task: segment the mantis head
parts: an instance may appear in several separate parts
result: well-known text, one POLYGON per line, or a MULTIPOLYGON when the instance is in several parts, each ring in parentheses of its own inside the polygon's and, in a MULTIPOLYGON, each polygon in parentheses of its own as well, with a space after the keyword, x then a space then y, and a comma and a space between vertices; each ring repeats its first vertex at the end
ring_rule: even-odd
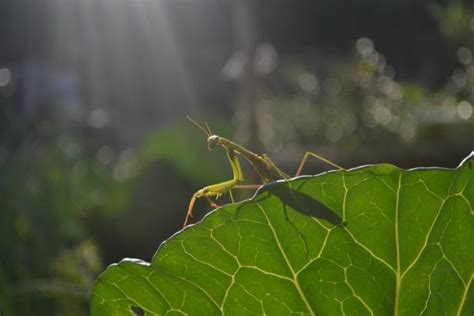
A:
POLYGON ((204 127, 198 123, 188 116, 186 118, 198 127, 204 132, 207 137, 208 147, 209 150, 212 150, 219 142, 219 136, 215 135, 213 135, 207 123, 205 123, 205 127, 204 127))
POLYGON ((219 140, 219 136, 215 135, 210 135, 207 140, 208 144, 208 149, 211 150, 218 144, 219 140))

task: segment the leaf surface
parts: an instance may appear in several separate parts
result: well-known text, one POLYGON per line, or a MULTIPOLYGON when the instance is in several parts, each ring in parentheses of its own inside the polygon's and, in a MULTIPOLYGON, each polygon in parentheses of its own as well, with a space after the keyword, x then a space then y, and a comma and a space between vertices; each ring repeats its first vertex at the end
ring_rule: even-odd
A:
POLYGON ((93 315, 220 315, 285 315, 289 314, 312 315, 474 315, 474 309, 474 222, 473 218, 474 192, 474 158, 471 154, 457 169, 425 168, 403 170, 388 164, 368 166, 346 171, 334 171, 315 176, 305 176, 284 182, 277 182, 261 188, 252 199, 223 207, 209 214, 203 221, 176 234, 160 246, 150 264, 138 260, 126 259, 109 267, 98 279, 93 292, 91 310, 93 315))

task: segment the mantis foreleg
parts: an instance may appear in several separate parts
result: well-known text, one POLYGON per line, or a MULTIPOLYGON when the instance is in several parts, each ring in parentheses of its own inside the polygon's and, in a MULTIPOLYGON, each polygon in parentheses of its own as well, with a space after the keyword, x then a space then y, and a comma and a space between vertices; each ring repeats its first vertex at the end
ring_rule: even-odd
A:
POLYGON ((208 198, 213 197, 217 198, 226 193, 238 184, 244 180, 243 173, 236 152, 230 149, 226 149, 228 158, 232 169, 233 175, 233 179, 219 183, 207 186, 201 189, 194 194, 189 204, 187 214, 183 226, 184 228, 187 224, 189 219, 192 215, 194 204, 197 198, 204 197, 208 198))

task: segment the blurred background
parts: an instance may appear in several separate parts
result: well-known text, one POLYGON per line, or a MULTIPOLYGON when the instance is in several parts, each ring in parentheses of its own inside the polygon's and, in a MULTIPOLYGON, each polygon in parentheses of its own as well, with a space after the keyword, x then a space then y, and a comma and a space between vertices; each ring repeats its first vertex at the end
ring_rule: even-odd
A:
MULTIPOLYGON (((150 261, 159 244, 181 228, 190 197, 199 188, 232 177, 223 150, 208 151, 204 134, 184 119, 187 114, 201 122, 207 121, 214 133, 234 140, 257 152, 269 154, 282 169, 293 174, 305 150, 312 150, 345 167, 387 162, 406 168, 421 166, 456 167, 474 148, 474 60, 474 8, 471 1, 348 0, 168 0, 0 0, 0 315, 87 315, 90 292, 96 277, 106 266, 128 256, 150 261)), ((332 169, 319 161, 311 161, 303 173, 314 174, 332 169)), ((210 207, 200 200, 196 207, 196 218, 201 218, 210 207)), ((256 180, 247 165, 249 184, 256 180)))

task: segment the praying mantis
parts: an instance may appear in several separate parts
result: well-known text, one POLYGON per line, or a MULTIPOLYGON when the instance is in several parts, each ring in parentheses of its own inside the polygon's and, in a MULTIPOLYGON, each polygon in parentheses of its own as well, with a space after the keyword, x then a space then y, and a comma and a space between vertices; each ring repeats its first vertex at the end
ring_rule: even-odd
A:
MULTIPOLYGON (((207 200, 212 207, 219 207, 210 199, 213 197, 217 199, 224 194, 238 188, 256 189, 262 185, 279 180, 286 180, 291 178, 290 176, 278 168, 268 155, 264 154, 261 155, 254 153, 240 145, 225 138, 212 133, 207 123, 203 126, 198 123, 188 116, 187 119, 201 129, 207 137, 208 149, 211 150, 218 146, 224 148, 233 173, 233 179, 207 186, 194 193, 190 201, 183 227, 187 226, 189 220, 192 216, 194 205, 197 199, 203 197, 207 200), (263 183, 256 185, 243 185, 244 177, 238 156, 244 157, 254 168, 263 183)), ((299 176, 308 157, 314 157, 338 169, 344 170, 344 168, 312 152, 307 151, 304 155, 300 163, 296 172, 295 177, 299 176)))

